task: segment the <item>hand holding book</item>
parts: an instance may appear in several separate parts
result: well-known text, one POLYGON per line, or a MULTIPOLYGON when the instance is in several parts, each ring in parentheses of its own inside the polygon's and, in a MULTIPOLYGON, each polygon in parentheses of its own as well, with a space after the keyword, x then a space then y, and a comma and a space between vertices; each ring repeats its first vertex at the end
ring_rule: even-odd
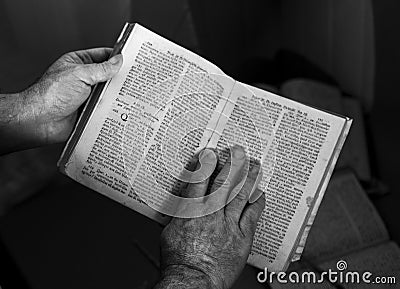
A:
POLYGON ((117 55, 107 61, 112 51, 112 48, 97 48, 67 53, 58 59, 35 84, 22 92, 11 95, 3 95, 0 99, 0 108, 3 110, 0 117, 0 132, 3 139, 0 146, 0 155, 6 153, 17 150, 30 148, 38 146, 57 143, 66 141, 76 122, 78 109, 88 98, 93 85, 111 79, 118 71, 122 64, 122 55, 117 55))
MULTIPOLYGON (((220 193, 226 196, 228 201, 230 194, 238 194, 225 207, 212 214, 196 218, 173 218, 165 228, 161 236, 162 270, 162 278, 157 288, 168 288, 172 285, 176 288, 230 288, 244 267, 246 263, 251 247, 258 220, 265 206, 265 198, 263 194, 256 193, 257 198, 250 205, 249 200, 253 191, 258 191, 260 165, 255 163, 250 170, 243 185, 239 177, 246 163, 245 151, 239 147, 233 147, 232 160, 227 162, 214 181, 210 183, 208 178, 201 182, 188 184, 186 188, 182 193, 184 197, 191 198, 203 197, 206 193, 208 186, 211 186, 211 192, 220 188, 220 193), (201 286, 202 282, 209 283, 201 286), (238 165, 230 165, 234 162, 238 165)), ((215 160, 210 154, 214 154, 212 150, 206 149, 204 158, 208 157, 211 161, 215 160)), ((208 169, 213 169, 209 165, 208 169)))

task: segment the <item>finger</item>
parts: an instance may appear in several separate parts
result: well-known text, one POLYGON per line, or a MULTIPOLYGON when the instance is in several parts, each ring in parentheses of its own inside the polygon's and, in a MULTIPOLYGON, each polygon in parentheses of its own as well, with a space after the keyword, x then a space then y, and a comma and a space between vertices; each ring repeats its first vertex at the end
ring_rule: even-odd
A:
MULTIPOLYGON (((251 204, 255 202, 260 198, 263 193, 264 192, 260 189, 257 189, 257 186, 253 191, 251 195, 250 194, 249 203, 251 204)), ((260 182, 259 180, 258 183, 259 184, 262 179, 263 175, 262 174, 262 170, 260 170, 261 172, 258 177, 259 177, 260 182)))
POLYGON ((113 50, 114 49, 106 47, 102 47, 100 48, 95 48, 83 50, 76 51, 74 52, 82 61, 85 64, 97 63, 102 62, 108 60, 113 50))
POLYGON ((209 179, 214 171, 217 164, 217 158, 213 150, 209 149, 205 149, 199 154, 198 159, 199 159, 197 163, 196 170, 191 174, 189 182, 185 191, 183 197, 194 198, 201 197, 206 194, 209 183, 209 179))
POLYGON ((240 219, 239 225, 241 230, 245 236, 253 236, 255 232, 257 225, 257 223, 265 207, 265 194, 258 188, 255 190, 261 192, 259 193, 260 197, 253 203, 246 206, 240 219))
POLYGON ((231 148, 231 152, 226 163, 219 173, 215 179, 211 188, 211 194, 218 190, 217 194, 221 194, 227 197, 223 199, 226 204, 230 201, 229 197, 232 190, 241 180, 242 172, 245 166, 246 162, 246 157, 245 152, 243 148, 239 146, 235 146, 231 148))
POLYGON ((244 182, 238 184, 233 191, 233 193, 239 191, 232 201, 226 206, 225 211, 225 215, 232 217, 235 221, 239 221, 242 214, 243 210, 248 203, 250 196, 256 189, 261 179, 262 175, 260 164, 257 161, 249 171, 247 177, 244 182))
POLYGON ((185 197, 186 195, 186 189, 189 183, 191 177, 191 173, 195 171, 197 168, 199 160, 199 154, 195 154, 189 161, 181 172, 178 178, 181 181, 178 183, 179 187, 179 196, 185 197))
POLYGON ((91 86, 101 82, 104 82, 110 79, 118 72, 122 65, 123 60, 121 54, 117 54, 107 61, 101 63, 97 63, 81 65, 77 71, 77 75, 82 81, 91 86))

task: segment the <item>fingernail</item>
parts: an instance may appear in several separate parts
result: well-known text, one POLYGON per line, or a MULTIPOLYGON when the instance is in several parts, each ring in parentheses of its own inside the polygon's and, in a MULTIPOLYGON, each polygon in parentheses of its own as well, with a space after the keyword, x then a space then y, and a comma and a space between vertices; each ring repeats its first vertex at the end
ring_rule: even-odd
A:
POLYGON ((109 62, 114 65, 117 64, 122 61, 123 57, 122 58, 122 54, 118 54, 109 59, 109 62))
POLYGON ((207 148, 202 151, 201 152, 199 156, 199 159, 204 159, 204 158, 208 159, 213 158, 215 154, 213 150, 207 148))
POLYGON ((245 153, 243 148, 239 146, 235 146, 231 149, 233 149, 233 156, 238 159, 241 159, 245 157, 245 153))
POLYGON ((249 202, 250 204, 256 202, 261 196, 264 192, 261 190, 257 188, 256 188, 252 194, 250 195, 249 202))
POLYGON ((250 172, 254 173, 258 173, 258 170, 259 172, 261 166, 259 162, 257 160, 255 161, 254 162, 250 170, 250 172))

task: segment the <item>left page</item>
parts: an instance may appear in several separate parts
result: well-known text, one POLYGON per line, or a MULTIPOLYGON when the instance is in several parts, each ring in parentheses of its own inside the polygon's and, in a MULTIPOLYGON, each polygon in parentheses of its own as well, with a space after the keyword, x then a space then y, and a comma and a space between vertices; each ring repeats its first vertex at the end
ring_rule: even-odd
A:
POLYGON ((168 184, 168 175, 159 164, 159 154, 153 150, 168 136, 170 141, 166 154, 180 150, 177 143, 179 137, 196 125, 197 129, 186 140, 190 149, 182 150, 182 162, 186 161, 198 148, 206 144, 233 85, 233 80, 228 77, 218 77, 224 73, 214 65, 197 55, 167 40, 136 23, 121 52, 124 58, 123 66, 117 75, 107 83, 81 135, 68 160, 61 169, 69 176, 82 184, 111 198, 163 224, 168 218, 147 206, 137 195, 137 191, 154 191, 154 184, 147 182, 145 166, 150 158, 154 174, 150 178, 160 184, 168 184), (181 114, 185 116, 179 126, 170 124, 181 114), (216 75, 215 79, 209 79, 210 74, 216 75), (196 117, 192 117, 195 111, 196 117), (202 109, 198 109, 199 104, 202 109))

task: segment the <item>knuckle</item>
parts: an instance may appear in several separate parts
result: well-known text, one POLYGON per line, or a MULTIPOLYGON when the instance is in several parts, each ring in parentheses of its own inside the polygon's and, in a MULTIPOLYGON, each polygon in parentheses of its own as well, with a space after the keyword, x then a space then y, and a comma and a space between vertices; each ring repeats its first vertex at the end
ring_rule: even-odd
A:
POLYGON ((246 177, 246 181, 252 183, 256 182, 257 178, 259 174, 259 171, 252 171, 252 170, 248 172, 246 177))
POLYGON ((235 198, 236 198, 236 200, 240 202, 244 202, 248 200, 248 194, 242 190, 243 191, 241 191, 237 194, 235 198))
POLYGON ((98 64, 100 68, 102 74, 104 75, 108 75, 109 70, 108 68, 108 64, 105 62, 101 63, 98 64))
POLYGON ((69 53, 65 53, 58 59, 60 59, 64 60, 72 57, 73 56, 73 52, 67 52, 69 53))
POLYGON ((229 179, 227 179, 221 184, 220 188, 224 190, 229 190, 231 187, 232 181, 229 179))
POLYGON ((220 177, 222 178, 217 177, 214 181, 213 186, 214 190, 219 189, 217 188, 225 189, 229 188, 231 184, 231 181, 228 179, 224 178, 220 177))
POLYGON ((250 193, 250 188, 248 186, 244 185, 240 190, 236 197, 238 200, 243 201, 247 201, 249 197, 250 193))
POLYGON ((79 79, 82 74, 83 67, 79 65, 77 66, 72 67, 70 71, 72 76, 77 78, 79 79))
POLYGON ((195 173, 194 173, 190 181, 192 183, 197 183, 201 184, 205 183, 208 177, 209 176, 205 173, 207 172, 199 171, 195 173))

